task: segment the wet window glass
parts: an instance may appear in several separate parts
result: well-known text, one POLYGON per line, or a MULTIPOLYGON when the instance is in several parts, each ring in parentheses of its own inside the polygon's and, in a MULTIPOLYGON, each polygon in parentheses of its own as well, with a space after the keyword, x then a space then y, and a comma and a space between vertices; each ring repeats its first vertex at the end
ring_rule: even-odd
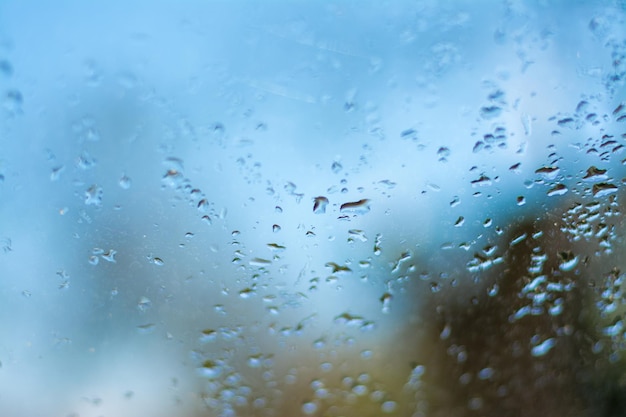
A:
POLYGON ((625 234, 626 130, 626 3, 622 0, 584 1, 324 1, 42 2, 8 0, 0 4, 0 415, 7 416, 119 417, 282 416, 620 416, 626 414, 625 234))

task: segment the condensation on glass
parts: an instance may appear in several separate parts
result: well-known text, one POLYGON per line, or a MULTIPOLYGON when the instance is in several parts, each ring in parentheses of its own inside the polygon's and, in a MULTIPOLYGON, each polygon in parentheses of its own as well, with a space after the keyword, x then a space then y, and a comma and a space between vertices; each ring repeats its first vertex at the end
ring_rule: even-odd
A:
POLYGON ((626 4, 622 1, 519 1, 488 2, 221 2, 46 2, 3 1, 0 10, 0 415, 16 417, 168 416, 617 416, 626 414, 626 327, 624 323, 626 134, 626 4))

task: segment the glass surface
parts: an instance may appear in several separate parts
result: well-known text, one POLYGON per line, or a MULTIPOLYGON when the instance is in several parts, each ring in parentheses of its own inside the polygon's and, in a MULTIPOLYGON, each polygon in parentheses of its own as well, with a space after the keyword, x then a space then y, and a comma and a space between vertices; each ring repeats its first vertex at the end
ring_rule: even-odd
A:
POLYGON ((134 1, 47 2, 5 0, 0 7, 0 415, 13 417, 380 416, 621 416, 626 414, 626 333, 624 311, 626 138, 626 5, 625 1, 134 1))

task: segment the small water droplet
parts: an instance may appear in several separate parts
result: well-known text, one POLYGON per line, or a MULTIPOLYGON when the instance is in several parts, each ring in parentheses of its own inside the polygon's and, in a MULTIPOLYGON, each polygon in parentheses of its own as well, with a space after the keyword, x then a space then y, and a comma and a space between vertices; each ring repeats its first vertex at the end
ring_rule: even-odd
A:
POLYGON ((132 184, 132 180, 127 176, 126 175, 122 175, 122 176, 119 180, 119 186, 123 189, 128 189, 130 188, 132 184))
POLYGON ((484 368, 480 370, 478 374, 478 378, 482 380, 491 379, 494 374, 494 370, 491 368, 484 368))
POLYGON ((214 379, 220 376, 222 372, 222 367, 214 361, 210 360, 205 360, 202 364, 202 366, 197 369, 197 373, 201 376, 210 379, 214 379))
POLYGON ((13 73, 13 68, 11 64, 8 60, 4 59, 3 59, 1 60, 0 61, 0 71, 3 75, 8 77, 12 75, 13 73))
POLYGON ((539 168, 534 172, 541 175, 544 179, 549 180, 554 180, 557 176, 560 170, 558 167, 552 166, 544 166, 539 168))
POLYGON ((58 166, 52 169, 50 176, 50 180, 52 181, 56 181, 60 179, 61 174, 65 169, 66 168, 62 165, 60 166, 58 166))
POLYGON ((368 240, 363 230, 356 229, 352 229, 348 231, 349 234, 351 239, 357 239, 361 241, 361 242, 365 242, 368 240))
POLYGON ((102 206, 103 189, 95 184, 88 188, 85 192, 85 204, 89 205, 102 206))
POLYGON ((6 91, 3 102, 4 108, 11 114, 15 115, 22 114, 22 110, 23 98, 22 93, 18 90, 13 89, 6 91))
POLYGON ((256 355, 252 355, 248 357, 247 363, 249 367, 254 368, 260 368, 263 362, 263 355, 259 354, 256 355))
POLYGON ((312 402, 307 402, 302 405, 301 409, 304 414, 310 415, 314 414, 317 410, 318 407, 317 407, 316 403, 312 402))
POLYGON ((317 214, 322 214, 326 212, 326 208, 329 203, 329 199, 323 196, 319 196, 314 198, 314 201, 313 212, 317 214))
POLYGON ((344 213, 363 214, 369 212, 370 210, 369 204, 370 200, 368 199, 363 199, 353 202, 349 202, 345 203, 340 206, 340 212, 344 213))
POLYGON ((281 231, 281 226, 277 224, 274 224, 272 227, 272 231, 275 233, 277 233, 281 231))
POLYGON ((381 244, 382 240, 382 234, 377 234, 375 238, 374 249, 374 253, 377 257, 378 256, 381 254, 382 250, 381 244))
POLYGON ((549 190, 548 189, 547 195, 550 197, 554 196, 558 196, 566 194, 568 192, 568 188, 563 184, 559 183, 549 190))
POLYGON ((549 352, 556 344, 556 339, 554 338, 549 338, 542 343, 538 345, 533 347, 531 351, 532 356, 538 357, 543 356, 549 352))
POLYGON ((471 410, 478 410, 482 408, 483 406, 483 399, 479 397, 473 397, 472 399, 471 397, 468 403, 468 408, 471 410))
POLYGON ((116 263, 115 256, 117 253, 117 251, 113 249, 111 249, 105 253, 102 253, 101 255, 102 259, 112 263, 116 263))
POLYGON ((393 297, 390 293, 385 293, 381 296, 380 300, 382 304, 382 311, 383 313, 387 313, 390 311, 390 307, 391 301, 393 297))
POLYGON ((381 404, 381 411, 385 413, 391 413, 395 411, 397 406, 397 405, 395 401, 386 401, 381 404))
POLYGON ((154 323, 149 323, 145 324, 137 326, 137 331, 141 334, 149 334, 153 332, 155 330, 156 326, 154 323))
POLYGON ((151 262, 158 266, 162 266, 164 265, 164 261, 160 258, 158 257, 154 257, 151 262))
POLYGON ((574 119, 570 117, 566 117, 557 121, 558 126, 562 127, 569 128, 573 129, 575 127, 575 123, 574 119))
POLYGON ((265 259, 256 257, 249 261, 249 265, 254 266, 266 266, 272 263, 272 262, 273 261, 265 259))
POLYGON ((216 331, 212 329, 206 329, 201 332, 200 338, 199 338, 201 343, 208 343, 213 341, 217 339, 217 331, 216 331))
POLYGON ((585 176, 584 175, 583 180, 588 181, 605 180, 609 177, 606 174, 607 170, 605 169, 600 169, 594 166, 592 166, 587 169, 585 176))
POLYGON ((88 152, 85 151, 81 153, 76 162, 76 164, 80 169, 84 170, 88 170, 94 168, 97 164, 97 160, 88 153, 88 152))
POLYGON ((245 299, 247 299, 253 297, 255 294, 256 296, 256 291, 252 288, 248 287, 243 289, 239 292, 239 294, 240 298, 245 299))
POLYGON ((144 312, 148 310, 152 305, 151 300, 144 296, 142 296, 138 302, 137 304, 137 308, 142 312, 144 312))
POLYGON ((565 252, 560 252, 559 255, 560 261, 559 265, 559 269, 563 271, 570 271, 574 269, 577 265, 580 258, 572 253, 572 252, 569 251, 565 252))
POLYGON ((618 191, 618 187, 613 184, 607 183, 598 183, 593 185, 592 189, 592 193, 594 197, 603 197, 617 192, 618 191))
POLYGON ((480 116, 484 119, 489 120, 498 117, 502 112, 502 108, 499 106, 494 105, 490 106, 485 106, 480 109, 480 116))

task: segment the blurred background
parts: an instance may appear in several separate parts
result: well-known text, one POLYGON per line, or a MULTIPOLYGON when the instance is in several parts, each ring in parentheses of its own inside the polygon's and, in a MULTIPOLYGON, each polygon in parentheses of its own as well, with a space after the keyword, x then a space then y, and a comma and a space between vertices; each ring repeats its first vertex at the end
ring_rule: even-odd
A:
POLYGON ((122 417, 149 416, 617 416, 626 414, 625 345, 621 284, 624 279, 624 197, 626 121, 626 4, 622 1, 267 1, 45 2, 7 0, 0 3, 0 412, 7 416, 122 417))

